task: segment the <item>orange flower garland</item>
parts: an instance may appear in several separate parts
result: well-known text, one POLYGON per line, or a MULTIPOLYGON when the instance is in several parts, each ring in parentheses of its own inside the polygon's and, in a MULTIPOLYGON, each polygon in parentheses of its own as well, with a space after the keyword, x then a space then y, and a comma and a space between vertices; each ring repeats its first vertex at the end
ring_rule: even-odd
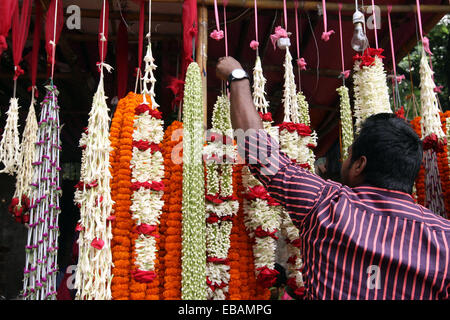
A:
POLYGON ((162 260, 163 267, 161 267, 162 291, 161 299, 168 300, 181 300, 181 245, 182 241, 181 237, 182 219, 181 207, 182 199, 182 132, 183 124, 178 121, 174 121, 166 130, 162 145, 162 151, 164 159, 165 172, 165 176, 164 180, 166 191, 163 198, 164 200, 163 213, 161 219, 161 244, 164 243, 164 247, 162 250, 165 254, 162 260), (173 155, 179 159, 173 159, 179 161, 172 161, 172 156, 173 155))
POLYGON ((230 237, 231 243, 229 255, 230 267, 229 298, 232 300, 268 300, 270 297, 270 290, 263 287, 257 283, 254 270, 253 255, 253 244, 246 230, 244 223, 243 200, 242 169, 243 165, 235 165, 233 168, 233 189, 239 201, 239 211, 233 218, 233 226, 230 237))
MULTIPOLYGON (((438 166, 441 183, 442 190, 444 197, 445 210, 448 218, 449 218, 450 208, 450 174, 449 169, 447 149, 447 145, 445 143, 443 150, 437 153, 438 166)), ((418 202, 419 204, 424 205, 425 203, 425 196, 426 192, 425 187, 425 169, 422 164, 418 175, 416 179, 416 191, 418 202)), ((421 137, 421 127, 420 123, 421 117, 415 117, 411 122, 411 124, 416 133, 421 137)), ((450 111, 446 111, 445 113, 439 112, 441 122, 444 133, 446 133, 446 120, 450 115, 450 111)))
POLYGON ((113 264, 114 266, 112 270, 113 277, 111 286, 112 296, 113 300, 127 300, 131 297, 130 286, 131 249, 130 233, 133 223, 129 210, 131 203, 130 197, 131 175, 130 163, 132 154, 132 139, 134 115, 134 110, 137 105, 135 93, 130 92, 127 96, 119 101, 111 126, 111 145, 113 149, 111 153, 111 168, 113 176, 111 185, 112 199, 115 203, 113 207, 115 219, 112 228, 113 238, 111 242, 113 264))

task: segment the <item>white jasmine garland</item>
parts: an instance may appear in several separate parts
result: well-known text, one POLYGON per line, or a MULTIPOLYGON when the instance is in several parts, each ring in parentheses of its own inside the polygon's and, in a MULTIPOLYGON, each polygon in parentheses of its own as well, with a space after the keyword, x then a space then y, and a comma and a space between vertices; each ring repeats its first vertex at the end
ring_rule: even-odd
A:
POLYGON ((206 224, 205 201, 205 179, 202 158, 203 140, 204 142, 203 121, 202 84, 201 80, 200 69, 197 63, 191 62, 187 69, 184 91, 183 112, 183 183, 182 206, 182 267, 181 296, 183 300, 203 300, 207 299, 206 272, 206 224))
POLYGON ((362 122, 368 117, 374 114, 383 113, 392 113, 389 98, 386 76, 382 60, 378 56, 374 56, 374 63, 370 66, 364 66, 360 68, 361 61, 356 59, 354 66, 353 80, 354 84, 354 112, 356 133, 359 133, 362 122))
POLYGON ((82 227, 78 238, 79 252, 79 258, 74 287, 78 289, 75 299, 111 300, 111 283, 112 277, 111 272, 112 260, 111 247, 110 243, 112 238, 111 225, 107 219, 111 214, 113 202, 111 198, 110 182, 111 178, 109 156, 111 150, 109 138, 109 118, 103 84, 103 76, 101 76, 98 87, 93 99, 92 109, 89 114, 88 133, 83 133, 80 142, 85 148, 82 153, 81 173, 80 180, 84 186, 76 191, 75 202, 80 206, 80 218, 79 223, 82 227), (104 244, 100 249, 93 247, 92 242, 96 239, 101 239, 104 244), (85 186, 95 182, 97 186, 89 188, 85 186))
POLYGON ((0 172, 1 173, 6 173, 10 175, 14 175, 17 171, 20 161, 21 146, 20 144, 18 128, 18 119, 19 115, 18 113, 19 107, 17 98, 11 98, 9 108, 7 112, 7 118, 3 133, 2 138, 0 142, 0 162, 4 163, 4 168, 0 172))
POLYGON ((439 109, 436 94, 438 93, 434 92, 435 84, 433 80, 433 72, 430 67, 428 61, 425 51, 422 48, 422 56, 420 62, 420 84, 421 118, 420 122, 422 126, 422 139, 434 133, 440 141, 445 137, 445 133, 443 132, 439 113, 439 109))
POLYGON ((208 258, 215 259, 221 259, 221 261, 208 261, 206 269, 206 281, 208 285, 207 294, 207 299, 212 300, 221 300, 226 299, 226 294, 228 291, 228 285, 230 277, 229 272, 229 266, 225 263, 227 259, 230 246, 230 237, 232 226, 232 221, 228 220, 221 220, 225 217, 229 218, 237 213, 239 205, 238 201, 234 200, 222 199, 233 196, 232 173, 232 164, 229 160, 234 161, 237 157, 237 152, 236 147, 231 140, 233 136, 230 115, 230 103, 228 98, 224 93, 218 97, 213 110, 211 134, 215 137, 204 147, 203 152, 207 160, 207 175, 206 194, 220 201, 216 202, 208 200, 206 204, 207 219, 213 217, 218 221, 214 222, 207 220, 206 229, 206 253, 208 258), (230 137, 226 139, 224 144, 224 137, 230 137))
MULTIPOLYGON (((164 202, 162 199, 164 192, 141 186, 132 192, 130 211, 139 231, 141 226, 157 227, 160 223, 160 219, 164 202)), ((139 148, 133 145, 132 154, 132 158, 130 162, 131 174, 131 183, 146 183, 161 182, 164 177, 164 161, 162 153, 158 150, 154 150, 151 148, 139 148)), ((132 137, 134 142, 146 142, 151 144, 158 145, 162 142, 164 134, 163 125, 163 120, 155 118, 148 110, 134 116, 133 131, 132 137)), ((135 242, 135 252, 136 256, 135 263, 137 270, 156 273, 155 266, 155 261, 157 257, 156 239, 154 233, 148 234, 141 232, 135 242)), ((156 68, 151 50, 151 43, 149 42, 145 58, 145 70, 144 75, 141 80, 143 81, 143 91, 142 89, 143 100, 142 104, 147 105, 154 111, 158 106, 155 100, 154 86, 156 81, 153 72, 156 68), (151 102, 146 101, 149 94, 151 102), (151 88, 147 89, 150 83, 151 88)))
POLYGON ((287 245, 287 251, 289 257, 295 257, 295 263, 288 263, 288 267, 287 274, 288 278, 294 278, 296 283, 296 287, 304 287, 303 277, 302 274, 301 269, 303 265, 302 257, 300 248, 293 245, 292 242, 296 240, 300 237, 298 228, 294 226, 292 220, 286 210, 283 208, 281 213, 282 219, 282 224, 281 228, 283 237, 290 241, 287 245))
POLYGON ((353 123, 352 119, 350 101, 349 99, 348 88, 344 85, 336 89, 340 97, 340 110, 342 145, 342 159, 346 159, 348 156, 348 148, 352 145, 353 141, 353 123))
POLYGON ((265 93, 266 95, 265 88, 266 80, 263 74, 260 57, 258 55, 256 58, 255 65, 253 71, 253 102, 258 112, 267 113, 268 111, 267 109, 270 103, 266 100, 265 93))
POLYGON ((30 105, 22 138, 20 159, 17 172, 16 189, 13 197, 19 199, 19 205, 21 205, 22 195, 26 195, 29 199, 31 191, 30 183, 32 182, 33 174, 33 168, 32 164, 35 152, 35 144, 37 140, 38 123, 36 117, 34 103, 35 105, 34 94, 30 105))

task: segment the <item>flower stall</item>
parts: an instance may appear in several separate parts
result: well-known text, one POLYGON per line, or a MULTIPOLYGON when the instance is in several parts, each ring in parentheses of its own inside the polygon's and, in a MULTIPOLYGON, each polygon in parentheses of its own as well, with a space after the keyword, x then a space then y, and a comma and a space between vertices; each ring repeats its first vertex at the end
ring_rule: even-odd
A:
POLYGON ((409 122, 424 143, 425 159, 415 184, 415 200, 439 215, 450 219, 450 112, 439 105, 426 34, 450 9, 449 5, 437 0, 424 0, 411 7, 408 1, 374 1, 367 7, 337 1, 207 0, 100 0, 6 0, 0 2, 0 167, 1 185, 0 254, 0 296, 30 300, 268 300, 279 283, 281 265, 286 275, 284 299, 302 299, 307 296, 300 232, 294 225, 287 210, 278 203, 242 162, 232 128, 228 85, 214 76, 218 57, 233 55, 251 75, 251 88, 254 105, 267 132, 279 142, 282 151, 299 167, 316 173, 316 160, 325 156, 335 142, 339 144, 341 162, 365 118, 375 113, 388 112, 404 115, 397 85, 406 78, 396 72, 396 64, 417 42, 414 24, 419 22, 422 57, 420 64, 420 114, 409 122), (355 9, 363 18, 355 23, 355 9), (365 30, 357 28, 361 20, 365 30), (358 31, 365 37, 354 37, 358 31))

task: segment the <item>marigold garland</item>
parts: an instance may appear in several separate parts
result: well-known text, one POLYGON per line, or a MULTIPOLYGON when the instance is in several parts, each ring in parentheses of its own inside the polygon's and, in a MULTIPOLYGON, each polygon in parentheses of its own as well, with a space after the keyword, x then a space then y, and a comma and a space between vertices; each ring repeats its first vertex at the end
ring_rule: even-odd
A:
MULTIPOLYGON (((112 257, 114 266, 112 270, 113 277, 111 285, 112 298, 115 300, 127 300, 136 298, 136 291, 133 285, 130 271, 132 263, 132 235, 131 231, 134 224, 130 213, 131 199, 131 171, 130 164, 132 157, 132 139, 135 108, 139 105, 142 100, 137 94, 130 92, 128 95, 119 101, 112 123, 110 131, 112 151, 110 156, 113 174, 113 179, 111 185, 112 195, 112 199, 115 203, 113 207, 115 219, 112 228, 113 238, 111 242, 112 257)), ((145 292, 143 297, 139 295, 141 299, 145 297, 145 292)))
POLYGON ((165 253, 162 260, 161 274, 162 286, 162 294, 161 298, 165 300, 181 300, 181 250, 182 240, 181 236, 182 224, 182 215, 181 211, 182 201, 182 165, 180 160, 182 159, 182 136, 183 124, 178 121, 174 121, 165 131, 162 147, 165 168, 164 183, 166 187, 166 191, 163 196, 164 203, 163 210, 163 214, 161 218, 161 248, 165 253))
MULTIPOLYGON (((440 148, 436 154, 440 180, 442 191, 446 215, 449 219, 450 207, 450 177, 449 164, 450 162, 448 154, 448 140, 447 143, 440 148)), ((426 202, 426 190, 425 181, 426 173, 425 168, 422 164, 415 182, 417 199, 418 203, 425 206, 426 202)), ((439 112, 441 127, 444 133, 448 135, 447 121, 450 119, 450 111, 446 111, 445 113, 439 112)), ((422 136, 422 130, 421 117, 416 117, 411 122, 412 127, 419 136, 422 136)))

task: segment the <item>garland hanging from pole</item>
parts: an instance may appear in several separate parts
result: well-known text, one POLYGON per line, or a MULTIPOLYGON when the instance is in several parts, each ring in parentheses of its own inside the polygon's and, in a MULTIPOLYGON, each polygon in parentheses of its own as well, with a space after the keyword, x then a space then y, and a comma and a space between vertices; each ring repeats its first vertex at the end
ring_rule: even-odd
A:
POLYGON ((182 212, 183 216, 182 231, 182 300, 203 300, 207 299, 206 280, 206 230, 204 172, 202 160, 203 139, 203 107, 201 89, 201 80, 200 69, 197 63, 192 62, 187 69, 183 105, 183 122, 184 126, 183 145, 183 189, 182 212))
POLYGON ((88 126, 80 141, 80 145, 83 149, 80 173, 80 181, 77 187, 74 201, 80 208, 80 219, 78 224, 81 229, 78 238, 79 254, 75 283, 77 291, 76 300, 111 300, 111 273, 112 257, 110 244, 112 237, 111 222, 115 217, 111 216, 112 206, 110 182, 111 178, 109 154, 111 150, 111 145, 109 137, 109 127, 110 121, 104 88, 104 66, 109 72, 111 67, 104 62, 106 54, 108 32, 107 27, 109 6, 108 1, 104 0, 100 19, 99 38, 100 60, 97 64, 100 72, 100 78, 97 90, 93 98, 92 108, 89 114, 88 126))
POLYGON ((47 13, 46 26, 46 49, 51 65, 51 73, 50 84, 46 86, 47 92, 41 106, 41 114, 38 131, 37 145, 33 164, 34 168, 33 179, 33 189, 30 206, 30 226, 28 233, 24 274, 23 297, 29 300, 41 300, 45 299, 54 300, 56 296, 56 277, 58 269, 57 261, 59 229, 58 218, 61 211, 60 204, 61 189, 59 185, 60 159, 60 136, 59 109, 57 97, 59 93, 53 82, 56 47, 62 27, 63 12, 61 1, 53 0, 47 13))

